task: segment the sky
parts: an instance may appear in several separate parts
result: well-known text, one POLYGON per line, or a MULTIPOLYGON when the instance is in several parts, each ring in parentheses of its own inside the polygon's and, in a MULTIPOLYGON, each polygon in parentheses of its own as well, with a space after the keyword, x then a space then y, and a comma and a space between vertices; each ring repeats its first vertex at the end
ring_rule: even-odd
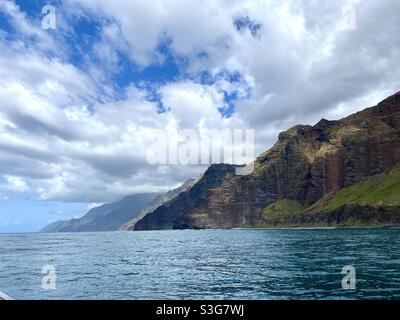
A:
POLYGON ((205 165, 153 165, 146 158, 149 146, 162 136, 181 141, 180 130, 191 129, 202 134, 211 130, 253 129, 255 138, 255 155, 272 147, 280 132, 296 124, 315 124, 320 118, 337 119, 373 105, 399 90, 400 60, 400 1, 396 0, 261 0, 244 1, 234 0, 106 0, 22 1, 0 0, 0 232, 33 232, 53 221, 82 216, 89 208, 136 193, 165 192, 198 175, 206 169, 205 165), (45 24, 49 11, 41 12, 45 5, 53 6, 56 18, 54 28, 45 24))

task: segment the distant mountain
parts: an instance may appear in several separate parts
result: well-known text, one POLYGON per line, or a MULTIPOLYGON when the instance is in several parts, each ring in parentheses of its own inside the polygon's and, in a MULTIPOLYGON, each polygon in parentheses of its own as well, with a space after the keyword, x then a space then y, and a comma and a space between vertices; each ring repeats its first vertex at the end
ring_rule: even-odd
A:
POLYGON ((254 172, 246 176, 235 176, 233 166, 225 165, 213 165, 208 168, 203 177, 186 192, 182 192, 178 197, 147 214, 135 224, 134 230, 169 229, 182 229, 285 226, 331 226, 400 225, 400 92, 389 97, 377 105, 337 121, 322 120, 314 126, 298 125, 280 134, 278 141, 271 149, 262 154, 256 159, 254 172))
POLYGON ((43 228, 40 232, 75 232, 98 231, 112 231, 119 230, 122 225, 130 221, 142 213, 143 209, 156 198, 160 195, 158 194, 138 194, 136 195, 128 196, 119 201, 107 204, 94 208, 87 212, 82 218, 65 221, 57 221, 43 228))
POLYGON ((139 214, 133 219, 121 226, 120 230, 133 230, 136 223, 140 220, 147 214, 153 211, 159 207, 167 203, 177 197, 180 193, 188 191, 196 182, 197 180, 193 179, 189 179, 180 187, 173 190, 167 192, 166 194, 160 195, 155 198, 143 208, 139 214))

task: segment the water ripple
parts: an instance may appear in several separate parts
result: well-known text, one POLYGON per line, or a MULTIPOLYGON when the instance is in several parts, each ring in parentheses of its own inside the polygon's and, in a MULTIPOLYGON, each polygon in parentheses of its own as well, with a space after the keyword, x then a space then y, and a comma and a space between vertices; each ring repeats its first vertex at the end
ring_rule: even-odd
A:
POLYGON ((0 235, 0 290, 18 299, 400 299, 400 229, 288 229, 284 230, 220 230, 93 233, 66 234, 48 234, 0 235), (57 274, 57 290, 45 290, 41 288, 43 265, 54 264, 57 274), (345 290, 341 289, 342 269, 346 265, 356 266, 357 290, 345 290))

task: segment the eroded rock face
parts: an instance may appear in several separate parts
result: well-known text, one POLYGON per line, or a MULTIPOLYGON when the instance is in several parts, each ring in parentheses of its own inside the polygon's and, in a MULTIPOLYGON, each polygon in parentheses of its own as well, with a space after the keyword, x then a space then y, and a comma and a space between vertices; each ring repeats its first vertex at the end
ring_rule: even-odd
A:
POLYGON ((335 193, 340 189, 360 182, 366 177, 390 170, 400 162, 400 92, 377 105, 338 121, 322 120, 314 126, 296 126, 280 134, 277 142, 274 147, 259 156, 256 161, 254 174, 246 176, 234 176, 231 171, 226 175, 226 166, 212 166, 213 176, 218 177, 205 187, 192 187, 197 191, 192 194, 186 193, 173 206, 159 208, 139 222, 140 229, 158 229, 163 227, 184 228, 226 228, 252 226, 256 225, 261 221, 263 208, 281 199, 297 200, 306 208, 315 203, 326 193, 335 193))
POLYGON ((181 186, 164 194, 159 195, 146 205, 136 217, 124 224, 120 228, 120 230, 125 231, 129 231, 134 230, 136 223, 142 219, 146 215, 151 212, 152 212, 162 205, 166 205, 173 200, 178 197, 181 193, 189 190, 198 180, 193 179, 189 179, 181 186))
POLYGON ((180 193, 178 196, 168 203, 159 207, 155 210, 145 216, 134 225, 134 230, 155 230, 164 229, 179 228, 180 226, 176 224, 176 221, 184 215, 188 213, 192 208, 196 207, 201 199, 207 196, 207 192, 214 188, 218 188, 225 179, 229 180, 234 174, 236 166, 224 164, 216 164, 210 166, 204 174, 188 191, 180 193))

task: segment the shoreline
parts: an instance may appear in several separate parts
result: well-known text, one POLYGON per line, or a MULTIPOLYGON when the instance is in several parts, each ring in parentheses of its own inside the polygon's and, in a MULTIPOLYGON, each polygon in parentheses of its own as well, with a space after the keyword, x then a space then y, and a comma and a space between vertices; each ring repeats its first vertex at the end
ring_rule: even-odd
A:
MULTIPOLYGON (((286 226, 278 227, 280 226, 260 227, 246 227, 224 228, 215 228, 193 229, 179 229, 147 230, 129 231, 125 230, 123 231, 119 230, 111 231, 101 231, 79 232, 22 232, 14 233, 10 232, 2 233, 0 231, 0 235, 38 235, 61 234, 85 234, 108 233, 132 233, 145 232, 180 231, 217 231, 240 230, 335 230, 335 229, 339 230, 352 229, 350 230, 359 229, 400 229, 400 226, 387 226, 383 225, 381 226, 377 225, 375 226, 303 226, 286 226)), ((0 294, 1 297, 1 291, 0 294)))

